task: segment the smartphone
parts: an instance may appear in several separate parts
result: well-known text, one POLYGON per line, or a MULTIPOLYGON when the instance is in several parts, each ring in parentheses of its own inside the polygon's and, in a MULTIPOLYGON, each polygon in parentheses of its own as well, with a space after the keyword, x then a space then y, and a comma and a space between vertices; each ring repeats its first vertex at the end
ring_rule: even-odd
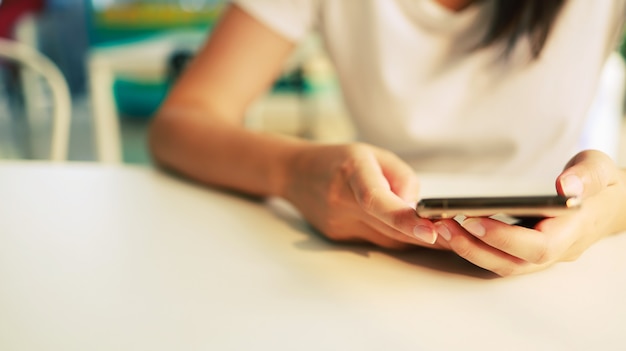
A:
POLYGON ((417 214, 421 217, 431 219, 453 218, 459 215, 470 217, 488 217, 501 214, 513 217, 523 218, 528 217, 553 217, 568 213, 575 211, 581 207, 581 199, 577 197, 572 197, 557 195, 538 195, 536 196, 515 196, 493 197, 469 197, 447 198, 424 198, 417 203, 416 210, 417 214))

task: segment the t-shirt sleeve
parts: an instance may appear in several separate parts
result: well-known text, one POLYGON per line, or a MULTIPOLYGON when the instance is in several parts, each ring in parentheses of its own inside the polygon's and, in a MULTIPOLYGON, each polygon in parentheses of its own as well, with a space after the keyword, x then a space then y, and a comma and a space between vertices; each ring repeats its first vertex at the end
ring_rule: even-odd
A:
POLYGON ((281 35, 292 41, 297 41, 305 37, 317 24, 317 9, 319 0, 232 0, 232 2, 264 24, 281 35))

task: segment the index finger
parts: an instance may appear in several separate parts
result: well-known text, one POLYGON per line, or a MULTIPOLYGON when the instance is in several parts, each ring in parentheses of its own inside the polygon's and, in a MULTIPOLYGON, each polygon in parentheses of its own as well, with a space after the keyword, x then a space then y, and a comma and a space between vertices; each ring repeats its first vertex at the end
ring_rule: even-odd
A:
POLYGON ((389 226, 413 238, 417 237, 420 239, 433 244, 437 240, 437 235, 432 222, 426 219, 419 218, 413 208, 398 196, 392 192, 388 181, 385 177, 382 169, 374 155, 369 155, 359 160, 355 170, 350 176, 348 181, 356 199, 361 208, 368 214, 389 226))

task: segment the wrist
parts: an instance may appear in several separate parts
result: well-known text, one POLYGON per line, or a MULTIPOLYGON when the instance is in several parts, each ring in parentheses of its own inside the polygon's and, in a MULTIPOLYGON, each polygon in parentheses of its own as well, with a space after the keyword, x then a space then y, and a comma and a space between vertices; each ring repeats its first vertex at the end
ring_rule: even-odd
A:
POLYGON ((302 158, 304 151, 312 147, 312 143, 301 139, 287 139, 280 155, 277 159, 275 176, 272 178, 271 195, 283 198, 288 198, 294 183, 299 177, 299 164, 302 158))

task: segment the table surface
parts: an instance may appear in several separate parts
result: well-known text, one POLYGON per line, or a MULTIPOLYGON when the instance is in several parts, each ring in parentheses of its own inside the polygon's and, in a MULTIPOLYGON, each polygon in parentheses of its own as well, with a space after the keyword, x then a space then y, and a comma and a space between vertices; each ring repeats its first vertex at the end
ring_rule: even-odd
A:
MULTIPOLYGON (((278 200, 257 201, 204 187, 149 168, 88 164, 0 163, 0 350, 382 350, 441 350, 445 349, 518 350, 614 350, 626 349, 626 235, 617 235, 596 244, 575 262, 561 263, 545 271, 512 278, 497 278, 448 252, 428 250, 394 253, 370 247, 331 244, 314 233, 291 207, 278 200)), ((502 191, 502 184, 487 180, 424 176, 424 194, 447 194, 463 189, 502 191)))

